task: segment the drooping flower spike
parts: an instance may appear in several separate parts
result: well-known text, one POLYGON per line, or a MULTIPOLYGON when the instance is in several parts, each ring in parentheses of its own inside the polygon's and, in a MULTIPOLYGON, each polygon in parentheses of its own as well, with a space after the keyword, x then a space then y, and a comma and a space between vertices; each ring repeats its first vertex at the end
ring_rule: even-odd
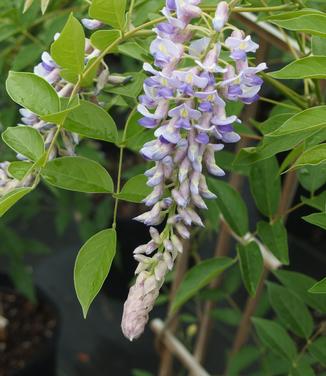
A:
POLYGON ((200 0, 168 0, 162 12, 167 19, 153 30, 157 35, 150 48, 156 68, 145 62, 143 69, 151 75, 144 81, 144 93, 139 99, 138 111, 143 116, 140 121, 140 125, 149 128, 155 128, 155 139, 145 144, 141 151, 144 158, 155 162, 155 166, 145 173, 148 178, 148 185, 154 190, 143 202, 152 209, 134 219, 150 226, 151 241, 135 249, 134 255, 139 264, 136 271, 136 280, 130 291, 124 307, 122 322, 123 333, 129 340, 134 340, 142 334, 167 273, 173 269, 174 262, 178 254, 183 252, 182 240, 190 238, 190 225, 204 226, 195 208, 206 209, 205 199, 214 199, 215 195, 208 189, 204 171, 216 176, 224 176, 224 171, 215 163, 215 153, 223 149, 225 143, 233 143, 239 141, 241 137, 234 131, 233 124, 241 121, 234 115, 226 113, 226 101, 241 101, 246 104, 256 101, 263 81, 256 74, 267 68, 265 64, 261 64, 257 67, 249 67, 247 54, 255 52, 259 46, 239 30, 235 30, 225 41, 232 63, 219 62, 223 29, 229 17, 229 6, 224 0, 218 4, 212 27, 217 33, 210 38, 206 37, 192 40, 191 20, 201 15, 200 0), (183 69, 182 62, 188 53, 193 57, 194 65, 183 69), (154 226, 166 223, 161 234, 154 226))

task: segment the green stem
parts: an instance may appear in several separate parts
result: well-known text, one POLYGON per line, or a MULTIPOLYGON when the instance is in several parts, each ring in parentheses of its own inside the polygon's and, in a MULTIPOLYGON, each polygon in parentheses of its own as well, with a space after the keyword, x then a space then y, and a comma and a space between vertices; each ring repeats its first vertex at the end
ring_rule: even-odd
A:
POLYGON ((307 341, 298 355, 293 364, 293 368, 296 368, 300 360, 303 356, 311 344, 322 334, 326 327, 326 322, 322 322, 315 332, 307 341))
POLYGON ((115 194, 115 203, 114 208, 113 221, 112 228, 115 229, 116 229, 117 223, 117 216, 119 201, 118 195, 119 195, 121 188, 121 183, 122 167, 124 151, 125 146, 124 148, 123 144, 120 148, 119 163, 118 167, 117 186, 115 194))
POLYGON ((127 133, 128 128, 130 121, 130 120, 136 111, 135 107, 130 113, 125 125, 122 138, 120 143, 119 146, 120 150, 119 159, 118 169, 117 182, 117 186, 115 194, 114 193, 115 199, 112 229, 116 229, 117 223, 117 217, 119 201, 119 197, 118 196, 121 191, 121 186, 122 168, 124 152, 127 133))
POLYGON ((274 79, 267 74, 263 72, 260 72, 261 76, 263 77, 265 81, 269 83, 280 92, 290 99, 291 101, 297 105, 302 109, 307 109, 308 107, 307 103, 294 91, 275 79, 274 79))
POLYGON ((102 51, 102 52, 94 61, 85 71, 82 76, 87 76, 87 74, 91 72, 96 66, 107 54, 121 43, 126 40, 133 36, 137 35, 137 33, 141 31, 141 32, 148 27, 152 26, 157 23, 162 21, 165 20, 165 17, 162 17, 155 19, 148 22, 122 35, 102 51))
POLYGON ((302 0, 293 0, 295 4, 296 3, 300 8, 305 8, 306 7, 302 0))
POLYGON ((321 91, 320 82, 319 80, 312 80, 313 82, 313 84, 315 88, 316 97, 317 97, 319 104, 324 104, 324 99, 321 91))
POLYGON ((291 109, 292 110, 296 110, 296 111, 300 110, 300 108, 296 106, 291 105, 286 103, 284 103, 268 98, 264 97, 260 97, 259 100, 261 100, 261 101, 277 105, 282 107, 291 109))
POLYGON ((129 25, 130 26, 132 22, 132 18, 133 12, 135 5, 135 0, 131 0, 131 1, 127 17, 127 26, 129 29, 129 25))
MULTIPOLYGON (((64 124, 67 114, 64 119, 60 122, 62 123, 57 124, 57 129, 55 134, 52 140, 46 153, 45 158, 42 164, 42 167, 44 167, 48 161, 52 150, 53 150, 54 147, 58 137, 64 124)), ((68 105, 68 107, 72 100, 77 94, 80 83, 83 77, 79 76, 78 80, 69 98, 68 105)), ((37 176, 41 175, 40 174, 40 171, 39 171, 37 176)))
MULTIPOLYGON (((232 9, 233 14, 234 13, 255 12, 268 12, 284 10, 290 10, 298 7, 296 6, 298 5, 290 4, 285 4, 283 5, 276 6, 258 7, 236 7, 232 9)), ((214 12, 216 11, 216 7, 202 7, 202 9, 208 12, 214 12)))

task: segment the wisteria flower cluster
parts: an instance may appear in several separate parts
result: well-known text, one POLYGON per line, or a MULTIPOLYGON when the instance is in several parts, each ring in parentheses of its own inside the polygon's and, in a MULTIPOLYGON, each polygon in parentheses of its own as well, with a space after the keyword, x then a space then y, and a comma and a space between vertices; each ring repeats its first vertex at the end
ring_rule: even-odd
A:
POLYGON ((262 83, 262 79, 256 75, 267 67, 264 63, 254 67, 249 66, 247 54, 255 52, 260 47, 240 30, 232 27, 232 33, 224 41, 225 35, 230 28, 226 26, 229 14, 228 4, 223 1, 219 3, 210 29, 205 37, 193 40, 192 18, 201 17, 200 0, 167 0, 163 11, 166 21, 157 25, 154 30, 157 36, 151 45, 150 51, 154 59, 155 68, 148 63, 144 63, 144 69, 151 76, 144 81, 144 94, 139 99, 138 112, 143 116, 139 123, 146 128, 155 128, 155 139, 145 144, 140 152, 146 160, 155 162, 155 166, 146 172, 148 186, 153 187, 153 191, 143 202, 152 209, 134 219, 150 226, 151 241, 135 249, 134 256, 139 263, 136 272, 137 277, 135 283, 131 288, 125 305, 122 321, 122 329, 125 336, 131 340, 138 338, 143 332, 160 289, 168 272, 172 270, 177 255, 183 252, 183 240, 190 238, 190 229, 192 225, 203 226, 203 222, 195 209, 207 209, 204 199, 212 199, 216 196, 208 189, 205 176, 205 170, 215 176, 223 177, 224 171, 215 163, 215 153, 223 149, 225 143, 234 143, 240 140, 240 136, 234 131, 233 125, 241 122, 236 116, 226 113, 226 101, 240 101, 248 105, 257 100, 262 83), (220 58, 221 50, 230 52, 227 61, 220 58), (165 224, 162 233, 154 226, 165 224))

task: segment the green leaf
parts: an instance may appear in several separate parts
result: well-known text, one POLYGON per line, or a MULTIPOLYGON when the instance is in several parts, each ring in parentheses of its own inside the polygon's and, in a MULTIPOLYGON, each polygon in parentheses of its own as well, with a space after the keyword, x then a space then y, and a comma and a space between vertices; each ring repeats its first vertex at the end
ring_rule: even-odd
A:
POLYGON ((303 219, 307 222, 316 226, 320 227, 325 230, 326 230, 326 212, 322 212, 324 213, 315 213, 301 218, 303 219))
MULTIPOLYGON (((292 361, 290 361, 286 358, 285 357, 281 357, 274 352, 267 351, 267 354, 263 357, 265 358, 262 363, 262 368, 264 372, 266 375, 275 376, 283 376, 287 375, 288 376, 289 370, 290 370, 292 361)), ((259 373, 254 376, 262 376, 259 373)), ((265 350, 264 348, 261 350, 265 350)))
POLYGON ((268 21, 275 20, 283 20, 294 19, 303 16, 307 15, 311 15, 318 14, 316 15, 324 14, 324 13, 316 9, 308 8, 304 8, 306 9, 302 9, 293 11, 283 12, 264 17, 264 20, 268 21))
POLYGON ((35 45, 34 43, 30 43, 23 46, 22 46, 16 54, 12 62, 12 70, 17 71, 21 71, 25 70, 36 62, 39 58, 43 51, 42 47, 40 46, 35 45))
POLYGON ((324 185, 326 182, 326 164, 320 164, 322 165, 312 166, 306 166, 298 170, 298 178, 301 185, 306 189, 311 192, 314 192, 324 185))
POLYGON ((325 294, 326 292, 326 278, 324 278, 324 279, 318 282, 313 286, 309 289, 310 294, 311 293, 318 294, 325 294))
POLYGON ((8 168, 8 172, 15 178, 19 180, 22 180, 25 176, 33 167, 33 163, 26 162, 22 161, 13 161, 15 162, 11 162, 8 168))
POLYGON ((6 88, 9 95, 13 101, 22 106, 39 115, 45 115, 55 113, 60 111, 60 102, 56 91, 46 80, 32 73, 26 73, 10 71, 6 83, 6 88))
POLYGON ((289 265, 288 243, 287 232, 282 221, 279 220, 271 224, 263 221, 259 222, 257 226, 258 234, 262 241, 279 261, 280 261, 285 265, 289 265))
POLYGON ((278 174, 279 168, 278 163, 275 157, 274 157, 255 163, 251 168, 249 178, 251 191, 254 198, 257 206, 261 212, 267 216, 271 216, 275 214, 278 208, 281 192, 281 183, 279 173, 278 174))
POLYGON ((326 56, 326 42, 325 38, 318 36, 313 36, 311 42, 312 54, 316 56, 326 56))
POLYGON ((275 154, 266 154, 266 157, 263 153, 258 153, 258 148, 256 147, 249 147, 245 148, 242 148, 238 154, 236 156, 231 166, 235 169, 244 168, 249 166, 257 162, 257 161, 265 159, 274 155, 275 154))
POLYGON ((265 121, 261 123, 255 123, 255 125, 264 135, 272 132, 276 130, 284 124, 284 122, 294 115, 294 112, 286 112, 288 113, 283 113, 272 116, 271 116, 265 121))
POLYGON ((100 66, 102 61, 96 59, 98 58, 94 57, 88 61, 85 67, 85 68, 80 85, 81 88, 87 88, 93 85, 94 83, 94 79, 96 78, 99 67, 100 66))
POLYGON ((254 325, 258 335, 263 344, 276 354, 291 361, 292 362, 297 353, 295 344, 282 326, 273 321, 259 318, 251 318, 254 325))
POLYGON ((13 206, 21 199, 25 196, 32 191, 32 188, 26 188, 17 188, 8 193, 2 197, 1 196, 0 203, 0 217, 1 217, 13 206))
MULTIPOLYGON (((310 56, 299 59, 292 62, 283 68, 281 70, 269 73, 270 76, 276 79, 303 79, 307 78, 322 79, 326 78, 326 56, 310 56)), ((325 21, 326 23, 326 16, 325 21)))
POLYGON ((39 160, 42 156, 44 152, 44 144, 43 139, 39 132, 35 129, 31 127, 25 126, 19 126, 15 127, 10 127, 5 130, 2 134, 2 138, 5 143, 12 149, 16 152, 21 154, 29 159, 33 161, 39 160))
POLYGON ((220 307, 212 311, 212 316, 215 320, 220 321, 228 325, 233 326, 238 326, 241 320, 242 316, 241 312, 235 309, 229 308, 220 308, 220 307))
POLYGON ((270 22, 278 26, 288 30, 305 32, 309 34, 321 36, 326 36, 326 15, 322 13, 317 13, 313 14, 300 15, 299 17, 295 17, 287 19, 269 19, 270 22))
POLYGON ((286 121, 280 128, 264 137, 263 144, 257 148, 257 151, 264 154, 264 156, 271 156, 283 151, 289 150, 310 136, 326 127, 326 106, 319 106, 317 107, 313 107, 296 114, 286 121))
POLYGON ((117 39, 121 37, 121 32, 118 30, 98 30, 92 34, 90 39, 93 46, 102 51, 114 43, 117 39))
POLYGON ((143 62, 148 61, 148 54, 149 56, 148 50, 147 50, 139 44, 138 43, 133 41, 134 42, 127 42, 121 45, 119 45, 118 49, 120 53, 133 58, 139 60, 143 62))
POLYGON ((326 121, 324 117, 326 113, 326 106, 316 106, 318 107, 313 107, 298 113, 294 115, 289 119, 277 130, 268 136, 283 135, 288 135, 294 133, 303 131, 309 129, 310 132, 317 130, 325 126, 326 121))
POLYGON ((31 302, 35 304, 37 303, 36 291, 36 287, 33 278, 33 272, 30 267, 24 264, 24 260, 19 257, 12 257, 9 264, 8 272, 16 290, 22 294, 31 302))
POLYGON ((311 207, 321 211, 324 212, 326 211, 326 190, 319 195, 311 198, 301 197, 301 201, 307 205, 308 205, 311 207))
POLYGON ((68 75, 74 77, 69 81, 75 82, 78 76, 83 72, 84 68, 85 42, 85 36, 83 27, 75 17, 71 14, 58 39, 51 45, 51 56, 60 67, 63 68, 63 73, 67 76, 68 75))
POLYGON ((261 278, 264 266, 263 258, 261 252, 257 243, 253 241, 253 242, 245 245, 239 244, 237 246, 237 250, 240 263, 240 268, 243 281, 246 288, 250 295, 253 296, 256 294, 256 291, 261 278))
POLYGON ((217 233, 219 231, 220 217, 220 212, 219 207, 216 201, 214 200, 207 200, 206 202, 207 210, 203 210, 202 214, 205 221, 205 226, 208 231, 215 232, 217 233))
POLYGON ((306 146, 302 143, 290 151, 287 155, 283 161, 279 170, 280 175, 281 174, 291 166, 291 164, 295 163, 296 159, 301 155, 304 150, 304 146, 306 146))
POLYGON ((226 257, 220 257, 206 260, 201 262, 194 267, 188 271, 183 281, 179 287, 177 291, 176 295, 171 308, 173 312, 177 311, 180 307, 190 299, 201 289, 207 285, 215 278, 234 263, 234 260, 226 257))
POLYGON ((117 128, 113 119, 107 112, 100 107, 88 101, 81 101, 79 107, 70 112, 64 123, 64 128, 72 132, 74 132, 90 138, 107 141, 108 142, 116 142, 118 137, 117 128))
POLYGON ((286 327, 298 336, 308 339, 312 333, 313 329, 313 320, 309 311, 303 301, 295 294, 291 291, 281 286, 272 283, 268 283, 268 289, 269 299, 272 306, 274 310, 277 314, 279 318, 286 327))
POLYGON ((97 19, 115 28, 122 30, 124 29, 125 21, 126 0, 111 0, 109 1, 105 0, 93 0, 89 10, 89 14, 91 18, 97 19))
POLYGON ((107 229, 96 234, 86 242, 80 250, 76 260, 74 271, 74 280, 75 288, 79 302, 81 305, 85 319, 86 317, 90 306, 102 287, 104 282, 108 275, 116 252, 116 232, 112 229, 107 229))
POLYGON ((41 119, 47 122, 52 123, 59 124, 61 125, 69 113, 80 106, 80 103, 79 96, 76 96, 72 99, 66 98, 64 97, 60 98, 61 109, 59 112, 48 115, 45 115, 41 116, 41 119))
POLYGON ((289 374, 289 376, 315 376, 315 374, 312 368, 306 359, 300 359, 298 364, 294 364, 289 374))
POLYGON ((113 181, 106 169, 96 162, 87 158, 79 157, 61 157, 48 162, 42 172, 42 177, 51 185, 64 189, 73 191, 89 193, 113 193, 113 181))
POLYGON ((125 84, 121 86, 114 86, 109 85, 105 86, 104 91, 108 93, 119 95, 126 97, 129 97, 135 99, 138 97, 142 90, 144 81, 146 78, 146 76, 142 71, 140 72, 127 73, 126 76, 131 76, 132 79, 131 79, 130 83, 125 84))
POLYGON ((121 191, 117 196, 120 200, 122 200, 135 203, 140 203, 152 192, 152 188, 148 187, 146 183, 147 183, 147 179, 146 176, 142 175, 137 175, 126 182, 121 191))
POLYGON ((282 284, 295 293, 308 305, 314 309, 322 312, 326 312, 326 296, 315 296, 308 292, 309 289, 315 284, 316 284, 316 280, 306 275, 296 272, 282 270, 278 270, 273 272, 273 273, 278 279, 282 284))
POLYGON ((297 160, 293 166, 293 168, 297 168, 302 167, 308 165, 317 165, 322 163, 326 161, 326 144, 321 144, 312 147, 302 153, 302 154, 297 160))
POLYGON ((228 371, 228 376, 250 375, 245 370, 255 362, 261 358, 261 354, 258 348, 250 345, 246 345, 246 346, 242 348, 239 352, 232 356, 229 362, 228 371))
POLYGON ((220 210, 225 220, 235 233, 240 236, 243 236, 248 233, 249 228, 248 219, 248 213, 247 208, 240 194, 233 188, 228 184, 220 180, 209 178, 208 183, 210 189, 213 193, 217 195, 217 202, 220 210))
POLYGON ((309 351, 312 356, 325 367, 326 367, 326 337, 322 337, 320 338, 319 338, 315 341, 309 346, 309 351))

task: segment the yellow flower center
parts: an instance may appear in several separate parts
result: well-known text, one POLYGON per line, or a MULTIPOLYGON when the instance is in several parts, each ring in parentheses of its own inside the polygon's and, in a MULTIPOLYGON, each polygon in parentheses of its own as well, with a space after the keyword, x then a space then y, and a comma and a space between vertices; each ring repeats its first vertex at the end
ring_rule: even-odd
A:
POLYGON ((180 114, 182 114, 180 115, 184 118, 187 118, 188 116, 188 111, 186 109, 182 109, 180 114))
POLYGON ((247 43, 244 41, 240 43, 239 47, 241 50, 245 50, 247 46, 247 43))
POLYGON ((193 77, 191 73, 189 73, 186 77, 185 79, 186 83, 191 84, 192 84, 193 80, 193 77))
POLYGON ((167 53, 168 52, 166 46, 162 43, 160 44, 159 45, 159 50, 163 53, 167 53))

